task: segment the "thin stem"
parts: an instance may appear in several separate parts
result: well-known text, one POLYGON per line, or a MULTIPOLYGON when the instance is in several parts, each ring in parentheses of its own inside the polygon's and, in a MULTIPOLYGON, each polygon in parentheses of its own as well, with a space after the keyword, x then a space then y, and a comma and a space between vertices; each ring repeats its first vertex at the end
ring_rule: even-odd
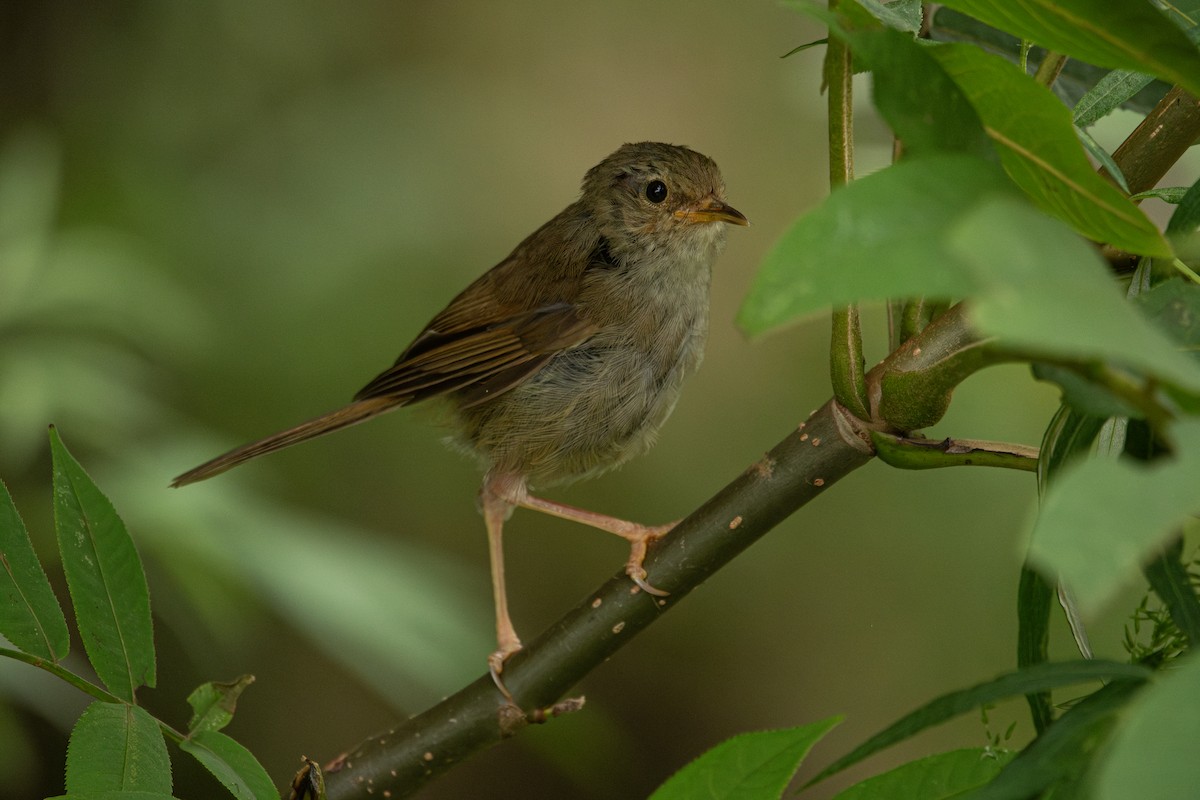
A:
MULTIPOLYGON (((10 658, 44 670, 90 696, 103 702, 127 705, 131 704, 61 666, 55 662, 14 649, 0 647, 0 656, 10 658)), ((168 738, 177 743, 184 741, 187 737, 166 723, 156 718, 159 727, 168 738)))
POLYGON ((1056 81, 1066 62, 1068 56, 1047 50, 1034 75, 1034 79, 1045 86, 1050 87, 1056 81))
MULTIPOLYGON (((850 50, 845 41, 830 35, 825 62, 825 79, 827 86, 829 141, 829 178, 831 190, 835 190, 851 181, 854 177, 852 64, 850 50)), ((831 377, 835 398, 862 420, 867 417, 865 362, 862 351, 861 321, 858 306, 852 304, 832 310, 831 377)), ((836 8, 837 0, 829 0, 830 11, 836 8)))

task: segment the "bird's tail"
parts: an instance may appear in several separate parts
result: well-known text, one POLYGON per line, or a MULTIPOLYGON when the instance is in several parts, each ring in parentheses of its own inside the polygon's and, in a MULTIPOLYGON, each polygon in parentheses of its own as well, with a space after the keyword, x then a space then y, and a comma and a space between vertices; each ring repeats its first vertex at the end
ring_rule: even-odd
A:
POLYGON ((405 400, 394 397, 377 397, 359 401, 270 436, 234 449, 176 477, 170 486, 178 487, 207 479, 249 460, 360 422, 403 405, 405 400))

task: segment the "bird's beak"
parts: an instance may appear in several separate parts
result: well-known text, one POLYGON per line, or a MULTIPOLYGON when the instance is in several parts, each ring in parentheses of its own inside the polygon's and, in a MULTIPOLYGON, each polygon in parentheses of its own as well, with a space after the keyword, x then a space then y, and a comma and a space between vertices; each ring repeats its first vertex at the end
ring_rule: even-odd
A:
POLYGON ((732 224, 744 226, 749 225, 747 218, 741 213, 723 201, 710 197, 693 207, 682 208, 674 212, 675 216, 691 223, 726 222, 732 224))

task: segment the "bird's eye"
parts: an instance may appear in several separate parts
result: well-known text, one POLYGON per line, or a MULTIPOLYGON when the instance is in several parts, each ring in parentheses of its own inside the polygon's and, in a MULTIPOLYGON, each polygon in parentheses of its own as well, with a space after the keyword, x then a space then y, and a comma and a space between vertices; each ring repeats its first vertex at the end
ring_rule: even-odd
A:
POLYGON ((646 185, 645 192, 646 198, 651 202, 657 204, 662 202, 668 197, 668 190, 666 184, 661 180, 653 180, 646 185))

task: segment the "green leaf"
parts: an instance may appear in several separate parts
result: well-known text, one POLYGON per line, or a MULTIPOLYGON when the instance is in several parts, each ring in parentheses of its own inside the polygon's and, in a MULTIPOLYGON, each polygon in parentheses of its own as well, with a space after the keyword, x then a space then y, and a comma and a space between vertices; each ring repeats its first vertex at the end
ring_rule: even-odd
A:
POLYGON ((193 715, 188 726, 189 735, 198 731, 223 729, 231 721, 240 695, 255 679, 253 675, 244 675, 231 682, 209 682, 201 685, 189 695, 188 702, 193 709, 193 715))
POLYGON ((857 784, 835 795, 833 800, 949 800, 991 781, 1014 756, 1014 752, 978 748, 957 750, 925 757, 905 764, 857 784))
POLYGON ((1182 538, 1177 536, 1173 543, 1164 549, 1144 570, 1152 589, 1168 610, 1173 623, 1186 638, 1190 647, 1200 646, 1200 599, 1186 564, 1181 561, 1182 547, 1182 538))
POLYGON ((1171 256, 1171 248, 1153 223, 1135 204, 1093 170, 1079 141, 1068 110, 1045 87, 1015 69, 1002 58, 988 54, 971 45, 947 44, 927 49, 969 98, 1009 175, 1044 211, 1071 224, 1078 232, 1096 241, 1109 243, 1133 253, 1161 256, 1171 256))
POLYGON ((1040 664, 1000 676, 990 681, 944 695, 926 704, 902 718, 820 772, 809 784, 813 784, 847 768, 880 751, 935 725, 983 705, 1012 697, 1044 691, 1059 687, 1100 680, 1144 681, 1152 674, 1148 669, 1135 665, 1097 660, 1040 664))
POLYGON ((919 45, 912 37, 896 30, 876 29, 845 29, 838 33, 850 43, 855 55, 869 65, 873 73, 872 89, 874 103, 898 137, 903 141, 907 155, 914 156, 949 151, 967 153, 994 160, 995 153, 980 119, 968 97, 930 52, 931 48, 919 45))
POLYGON ((989 198, 999 196, 1017 197, 1015 188, 993 164, 963 155, 945 155, 904 161, 855 181, 833 192, 822 205, 798 219, 768 254, 737 319, 746 332, 758 334, 805 314, 856 301, 909 296, 951 297, 970 294, 975 286, 970 276, 947 250, 948 227, 989 198))
POLYGON ((69 652, 70 638, 64 615, 32 546, 28 533, 6 486, 0 481, 0 633, 17 647, 29 654, 57 662, 69 652))
POLYGON ((650 800, 761 800, 780 797, 806 754, 827 732, 840 722, 840 717, 788 729, 748 733, 735 736, 715 746, 671 777, 653 793, 650 800))
POLYGON ((1144 562, 1200 507, 1200 497, 1194 488, 1200 484, 1200 421, 1188 420, 1177 423, 1172 430, 1174 456, 1148 465, 1122 460, 1092 459, 1064 474, 1048 491, 1035 524, 1028 557, 1048 576, 1058 576, 1073 589, 1085 614, 1094 614, 1116 591, 1135 577, 1144 562))
POLYGON ((981 331, 1000 337, 1006 347, 1026 348, 1031 355, 1074 361, 1109 360, 1189 389, 1200 389, 1200 365, 1178 352, 1174 344, 1125 300, 1109 277, 1105 264, 1091 247, 1059 225, 1023 204, 999 198, 976 206, 955 223, 955 230, 950 234, 948 250, 975 275, 977 301, 970 318, 981 331))
POLYGON ((1189 187, 1160 187, 1131 195, 1131 199, 1135 200, 1152 198, 1161 200, 1166 203, 1178 205, 1186 194, 1189 187))
POLYGON ((1106 75, 1082 96, 1073 108, 1072 115, 1074 124, 1081 128, 1089 127, 1122 105, 1154 81, 1153 76, 1127 70, 1113 70, 1106 75))
POLYGON ((1108 750, 1101 755, 1094 790, 1095 800, 1166 800, 1193 796, 1200 785, 1200 759, 1195 758, 1194 745, 1200 741, 1200 714, 1195 713, 1200 706, 1200 660, 1191 655, 1176 668, 1165 670, 1158 681, 1139 695, 1130 707, 1108 750))
POLYGON ((1091 64, 1151 73, 1183 86, 1194 94, 1200 94, 1200 53, 1181 30, 1147 2, 1113 2, 1109 0, 950 0, 947 5, 1003 30, 1091 64))
POLYGON ((1183 237, 1196 234, 1200 226, 1200 181, 1197 181, 1185 192, 1167 225, 1166 231, 1169 236, 1176 237, 1183 237))
POLYGON ((158 792, 132 791, 115 790, 110 791, 75 793, 53 797, 47 800, 177 800, 171 794, 158 792))
POLYGON ((193 756, 202 764, 239 800, 278 800, 279 795, 270 778, 255 757, 243 746, 225 734, 214 730, 201 730, 183 741, 180 745, 181 749, 193 756))
MULTIPOLYGON (((1026 563, 1022 565, 1018 590, 1018 623, 1017 666, 1022 669, 1049 661, 1049 625, 1054 587, 1026 563)), ((1029 706, 1035 730, 1040 733, 1050 725, 1054 718, 1049 690, 1026 693, 1026 701, 1029 706)))
POLYGON ((1137 301, 1144 314, 1186 352, 1194 358, 1200 358, 1200 286, 1177 278, 1164 281, 1151 289, 1138 295, 1137 301))
POLYGON ((54 497, 55 525, 65 573, 75 609, 80 634, 94 670, 111 692, 132 703, 138 686, 155 684, 155 662, 152 625, 146 579, 133 542, 113 507, 65 447, 53 426, 50 433, 54 470, 54 497))
POLYGON ((893 0, 887 3, 880 0, 858 0, 858 3, 878 20, 889 28, 915 35, 920 30, 922 23, 922 0, 893 0))
POLYGON ((149 713, 137 706, 97 701, 88 706, 74 727, 68 745, 66 772, 66 788, 68 795, 119 790, 171 793, 171 770, 165 743, 158 723, 149 713))
MULTIPOLYGON (((971 795, 971 800, 1023 800, 1041 795, 1047 789, 1076 781, 1084 774, 1097 749, 1111 733, 1117 721, 1117 716, 1142 687, 1140 682, 1120 681, 1102 687, 1073 706, 1008 764, 993 781, 981 790, 971 795)), ((1125 796, 1142 798, 1141 794, 1135 793, 1125 796)))

